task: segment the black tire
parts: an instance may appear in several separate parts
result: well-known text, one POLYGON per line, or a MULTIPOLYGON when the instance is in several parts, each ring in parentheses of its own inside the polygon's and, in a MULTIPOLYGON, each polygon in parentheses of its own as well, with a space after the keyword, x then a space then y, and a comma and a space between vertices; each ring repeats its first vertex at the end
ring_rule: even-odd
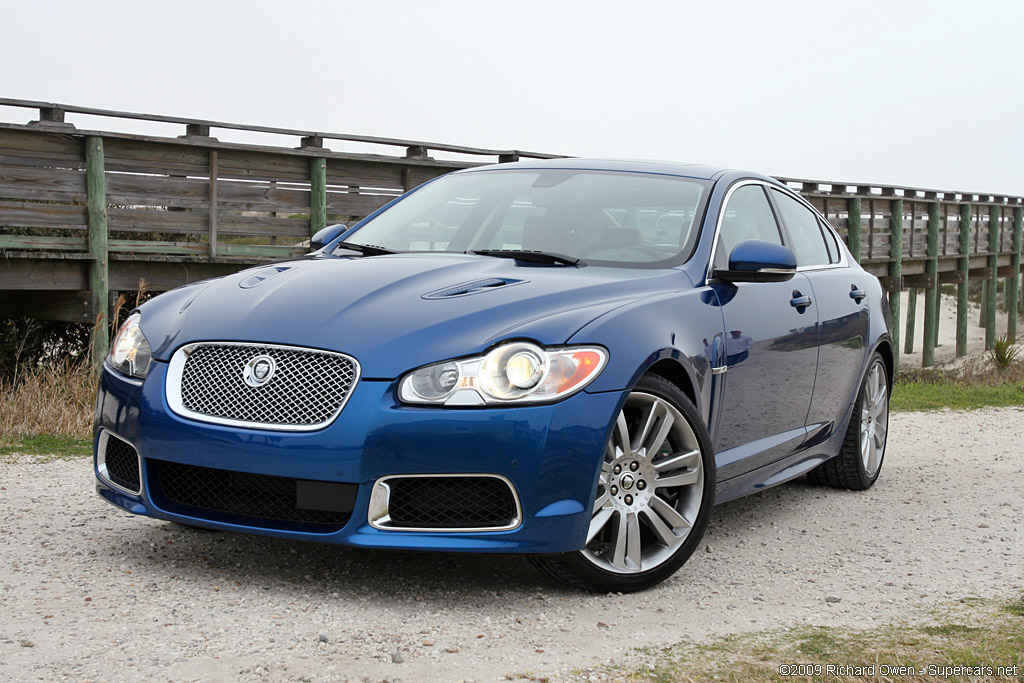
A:
MULTIPOLYGON (((813 483, 852 490, 865 490, 871 487, 878 478, 884 458, 888 428, 888 408, 891 380, 888 375, 885 364, 880 354, 874 353, 860 388, 852 416, 839 454, 818 466, 808 474, 808 479, 813 483), (876 457, 873 461, 863 453, 862 430, 865 413, 865 404, 871 391, 869 384, 877 378, 883 383, 884 395, 884 433, 879 447, 876 440, 876 457)), ((880 421, 876 419, 872 425, 880 421)))
MULTIPOLYGON (((706 428, 695 406, 680 389, 660 376, 644 375, 632 390, 620 415, 641 434, 661 433, 663 421, 654 422, 655 411, 664 409, 665 402, 678 412, 672 414, 671 430, 653 455, 638 455, 639 450, 610 461, 619 435, 618 426, 613 427, 606 450, 601 476, 614 477, 615 486, 603 478, 598 487, 598 500, 609 499, 601 509, 613 506, 616 490, 619 504, 629 496, 623 493, 628 487, 639 498, 645 495, 653 505, 635 504, 648 509, 631 513, 636 521, 628 521, 626 512, 613 511, 587 548, 558 555, 533 556, 529 559, 538 569, 561 582, 593 592, 629 592, 642 590, 658 584, 673 574, 689 559, 704 535, 714 502, 715 468, 712 444, 706 428), (643 548, 644 557, 634 570, 614 571, 599 565, 610 566, 614 546, 625 541, 602 541, 603 536, 616 535, 617 540, 626 538, 620 524, 646 541, 637 541, 636 548, 643 548), (667 515, 659 518, 672 535, 671 545, 660 541, 651 519, 652 514, 667 515), (676 527, 671 525, 673 511, 690 524, 684 536, 676 536, 676 527), (696 477, 692 483, 663 487, 655 486, 658 481, 682 480, 696 477), (626 483, 632 460, 639 460, 635 473, 636 483, 626 483), (651 408, 649 414, 631 406, 632 401, 651 408), (646 430, 639 423, 640 417, 647 417, 650 428, 646 430), (680 415, 685 420, 686 432, 677 421, 680 415), (642 569, 649 556, 652 564, 651 569, 642 569)), ((638 433, 626 430, 632 443, 638 433)))

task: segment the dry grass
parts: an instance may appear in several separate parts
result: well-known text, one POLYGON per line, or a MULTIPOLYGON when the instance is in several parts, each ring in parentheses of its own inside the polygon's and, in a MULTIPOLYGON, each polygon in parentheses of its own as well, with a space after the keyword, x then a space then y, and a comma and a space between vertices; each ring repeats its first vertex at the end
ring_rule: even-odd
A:
POLYGON ((42 367, 23 377, 14 385, 0 386, 0 439, 20 439, 46 435, 55 435, 78 439, 87 439, 91 436, 93 407, 95 399, 96 384, 87 362, 68 363, 53 367, 42 367))
POLYGON ((931 623, 916 625, 895 624, 863 630, 806 626, 784 631, 770 631, 724 636, 703 644, 682 644, 661 649, 640 650, 648 661, 638 666, 612 666, 586 672, 586 680, 656 683, 710 681, 742 683, 781 683, 790 679, 818 683, 864 683, 896 681, 929 683, 936 681, 1024 681, 1024 602, 1019 598, 1007 601, 965 600, 936 614, 931 623), (976 667, 957 673, 947 667, 976 667), (898 674, 895 667, 909 667, 898 674))

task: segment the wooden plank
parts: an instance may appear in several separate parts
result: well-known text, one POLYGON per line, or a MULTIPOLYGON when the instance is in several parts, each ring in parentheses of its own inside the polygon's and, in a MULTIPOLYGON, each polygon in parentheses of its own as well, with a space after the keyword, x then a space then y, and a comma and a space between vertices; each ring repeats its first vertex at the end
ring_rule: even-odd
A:
POLYGON ((116 172, 120 171, 165 174, 175 174, 205 177, 208 171, 208 153, 206 149, 172 142, 162 143, 114 138, 107 138, 107 170, 116 172))
POLYGON ((283 245, 254 245, 222 243, 218 246, 218 255, 229 256, 265 256, 275 258, 283 258, 294 255, 307 254, 310 250, 308 246, 283 245))
POLYGON ((208 228, 208 218, 206 210, 170 211, 155 209, 110 207, 109 212, 109 230, 133 232, 192 233, 206 234, 208 228))
POLYGON ((287 181, 309 183, 309 165, 308 158, 261 152, 233 150, 220 150, 218 164, 220 177, 234 179, 252 179, 268 181, 287 181))
POLYGON ((88 260, 17 258, 8 258, 3 261, 3 267, 0 267, 0 290, 71 290, 75 291, 86 290, 88 281, 87 276, 88 260))
POLYGON ((94 323, 96 315, 96 301, 91 292, 69 291, 27 290, 19 289, 0 291, 0 317, 30 317, 36 319, 83 323, 94 323))
POLYGON ((157 254, 188 254, 203 255, 207 253, 208 249, 205 242, 190 242, 142 240, 110 239, 109 244, 109 251, 123 253, 127 252, 157 254))
POLYGON ((308 188, 264 182, 255 183, 218 180, 218 199, 221 207, 249 211, 271 211, 281 213, 308 213, 311 202, 308 188))
POLYGON ((0 200, 0 225, 11 227, 36 227, 60 229, 70 228, 75 229, 84 229, 87 225, 87 214, 85 206, 76 206, 68 204, 56 204, 10 201, 0 200))
POLYGON ((108 172, 107 177, 109 204, 141 206, 170 206, 178 208, 195 208, 208 209, 208 180, 204 178, 187 178, 164 175, 147 175, 120 172, 116 173, 108 172))
POLYGON ((0 153, 12 156, 35 159, 45 159, 53 161, 76 161, 80 164, 84 164, 81 146, 81 138, 71 135, 22 128, 16 130, 0 129, 0 153))
POLYGON ((0 165, 0 197, 10 199, 28 199, 84 202, 86 194, 85 174, 79 171, 53 168, 46 169, 30 167, 6 166, 0 165))
POLYGON ((0 234, 0 250, 34 250, 83 251, 87 249, 87 240, 84 236, 80 238, 59 236, 33 236, 0 234))
POLYGON ((963 274, 963 280, 958 286, 957 298, 956 357, 964 357, 967 353, 967 344, 969 305, 968 293, 971 240, 970 228, 974 211, 972 206, 967 203, 963 203, 960 208, 960 229, 958 251, 959 255, 958 266, 958 271, 963 274))

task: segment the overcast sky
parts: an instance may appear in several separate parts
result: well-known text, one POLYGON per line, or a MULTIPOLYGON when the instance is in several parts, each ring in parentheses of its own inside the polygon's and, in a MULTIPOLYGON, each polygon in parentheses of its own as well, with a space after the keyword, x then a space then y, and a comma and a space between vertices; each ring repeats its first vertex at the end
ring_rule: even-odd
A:
MULTIPOLYGON (((322 2, 143 2, 31 2, 0 0, 0 23, 5 29, 0 48, 0 96, 226 121, 589 156, 665 159, 726 165, 785 176, 1024 195, 1024 4, 1016 0, 938 0, 934 2, 630 1, 322 2)), ((29 114, 0 106, 0 121, 25 122, 29 114)), ((68 118, 82 127, 100 127, 92 120, 68 118)))

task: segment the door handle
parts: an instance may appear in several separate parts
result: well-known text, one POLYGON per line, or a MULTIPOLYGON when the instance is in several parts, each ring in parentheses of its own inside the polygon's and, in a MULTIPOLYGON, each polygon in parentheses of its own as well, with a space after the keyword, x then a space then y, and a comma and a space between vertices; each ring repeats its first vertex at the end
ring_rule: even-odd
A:
POLYGON ((858 304, 866 298, 866 293, 855 285, 851 285, 851 290, 849 296, 858 304))
POLYGON ((793 297, 790 302, 791 307, 797 308, 799 313, 803 313, 805 309, 811 305, 812 301, 810 297, 803 294, 797 290, 794 290, 792 294, 793 297))

